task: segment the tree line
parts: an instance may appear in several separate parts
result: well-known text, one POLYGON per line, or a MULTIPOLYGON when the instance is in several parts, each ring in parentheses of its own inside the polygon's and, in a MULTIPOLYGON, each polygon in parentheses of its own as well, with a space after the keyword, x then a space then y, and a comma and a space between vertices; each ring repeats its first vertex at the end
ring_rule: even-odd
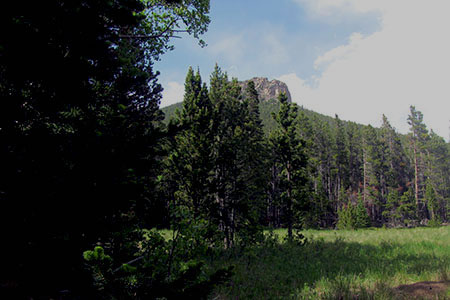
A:
MULTIPOLYGON (((190 148, 176 153, 180 164, 190 169, 184 173, 174 173, 183 182, 191 182, 188 175, 203 174, 203 183, 214 188, 204 191, 203 195, 214 195, 206 203, 223 203, 214 212, 231 209, 223 215, 237 216, 233 203, 246 203, 253 208, 256 215, 255 221, 261 226, 289 228, 291 233, 293 225, 304 228, 319 228, 383 226, 416 226, 420 224, 437 224, 448 221, 450 192, 449 187, 450 175, 448 167, 450 160, 449 143, 432 131, 427 129, 421 112, 411 105, 408 120, 411 132, 406 135, 399 134, 391 125, 386 116, 382 115, 382 126, 378 128, 343 121, 336 115, 334 119, 321 118, 318 114, 312 114, 293 103, 288 103, 285 95, 280 95, 276 103, 268 108, 266 104, 259 103, 257 92, 251 82, 246 91, 240 91, 236 78, 230 81, 217 65, 210 79, 209 98, 207 88, 201 93, 203 100, 194 105, 192 101, 192 78, 196 78, 198 89, 202 86, 200 75, 189 70, 186 80, 185 96, 181 110, 172 115, 169 127, 178 127, 182 135, 188 134, 195 142, 188 142, 190 148), (245 185, 245 189, 235 194, 243 196, 252 188, 257 192, 251 199, 232 200, 233 190, 227 193, 215 190, 222 186, 217 180, 219 173, 224 180, 231 180, 229 186, 236 188, 245 185), (272 124, 260 117, 259 107, 271 110, 272 124), (215 169, 220 160, 226 161, 224 168, 236 172, 224 173, 215 169), (209 136, 210 140, 204 143, 211 148, 205 149, 195 145, 204 139, 195 137, 209 136), (221 86, 228 86, 228 92, 217 99, 221 86), (219 194, 230 195, 230 205, 224 205, 223 199, 219 194), (263 121, 272 127, 264 134, 263 121), (248 169, 256 173, 240 175, 248 169), (243 157, 242 162, 235 161, 233 157, 243 157), (188 156, 185 160, 181 159, 181 152, 188 156), (247 122, 248 116, 253 116, 253 122, 247 122), (192 127, 184 127, 188 119, 192 127), (201 173, 197 168, 209 167, 201 173), (202 119, 196 119, 195 114, 201 114, 202 119), (227 151, 237 151, 232 157, 227 151), (228 127, 226 131, 219 131, 224 126, 228 127), (208 157, 208 164, 201 163, 208 157), (239 156, 239 150, 246 154, 239 156)), ((186 141, 176 138, 171 149, 175 149, 186 141)), ((189 195, 189 188, 183 191, 194 204, 196 196, 189 195)), ((174 185, 180 187, 180 183, 174 185)))

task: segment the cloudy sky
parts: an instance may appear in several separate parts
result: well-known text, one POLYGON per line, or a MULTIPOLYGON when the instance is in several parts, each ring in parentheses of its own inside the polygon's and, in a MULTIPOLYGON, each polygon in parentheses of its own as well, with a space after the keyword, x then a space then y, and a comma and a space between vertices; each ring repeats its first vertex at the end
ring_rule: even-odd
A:
POLYGON ((258 76, 282 80, 288 85, 294 101, 306 108, 331 116, 338 114, 341 119, 379 126, 383 112, 402 134, 408 131, 407 118, 410 104, 423 112, 426 125, 448 140, 450 121, 450 33, 450 0, 244 0, 211 0, 211 22, 208 32, 203 38, 209 46, 201 49, 193 38, 186 37, 174 41, 175 50, 164 55, 155 68, 161 72, 160 81, 165 89, 161 105, 165 106, 182 101, 184 79, 189 65, 200 69, 203 79, 207 81, 216 61, 230 76, 243 80, 258 76))

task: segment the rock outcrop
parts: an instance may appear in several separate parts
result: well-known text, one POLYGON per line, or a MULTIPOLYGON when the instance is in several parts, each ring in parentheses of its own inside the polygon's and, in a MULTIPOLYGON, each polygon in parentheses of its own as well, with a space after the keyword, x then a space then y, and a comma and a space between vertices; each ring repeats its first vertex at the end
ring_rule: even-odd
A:
POLYGON ((258 77, 253 78, 239 83, 240 84, 244 92, 249 81, 254 81, 255 87, 258 92, 260 101, 267 101, 271 99, 277 99, 278 95, 283 92, 287 95, 289 103, 292 101, 290 93, 288 88, 285 83, 275 79, 270 81, 266 78, 258 77))

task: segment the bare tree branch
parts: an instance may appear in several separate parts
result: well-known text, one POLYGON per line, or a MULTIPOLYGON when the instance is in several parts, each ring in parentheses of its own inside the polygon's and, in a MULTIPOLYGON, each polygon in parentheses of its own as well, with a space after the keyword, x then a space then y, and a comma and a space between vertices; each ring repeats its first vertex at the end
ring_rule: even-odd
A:
POLYGON ((122 268, 124 264, 132 264, 144 258, 144 256, 139 256, 141 257, 138 257, 130 261, 123 264, 117 268, 112 271, 112 273, 116 273, 118 271, 122 268))

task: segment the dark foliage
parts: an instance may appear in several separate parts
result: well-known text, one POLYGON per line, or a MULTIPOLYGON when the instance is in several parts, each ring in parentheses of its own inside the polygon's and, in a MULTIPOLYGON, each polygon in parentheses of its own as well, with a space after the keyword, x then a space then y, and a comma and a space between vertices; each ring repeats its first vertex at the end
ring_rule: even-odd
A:
MULTIPOLYGON (((161 135, 159 103, 161 87, 156 81, 157 72, 152 70, 152 61, 169 48, 167 42, 173 32, 173 27, 191 7, 183 1, 162 1, 150 6, 136 0, 94 1, 89 0, 73 1, 56 0, 40 2, 33 1, 2 3, 0 9, 0 96, 3 106, 0 115, 0 154, 1 174, 0 187, 2 242, 2 257, 6 258, 0 277, 1 291, 7 298, 20 292, 23 296, 57 298, 64 290, 76 295, 88 295, 93 291, 89 275, 84 268, 82 252, 97 243, 107 246, 112 256, 120 261, 128 259, 130 255, 126 245, 135 238, 133 234, 135 226, 153 226, 159 222, 160 209, 153 196, 161 135), (166 28, 156 20, 149 20, 147 13, 157 6, 172 12, 176 5, 178 10, 170 15, 174 20, 166 28)), ((199 21, 185 30, 195 35, 202 34, 209 20, 202 15, 209 9, 209 2, 199 1, 191 16, 182 19, 185 24, 200 16, 199 21)))

